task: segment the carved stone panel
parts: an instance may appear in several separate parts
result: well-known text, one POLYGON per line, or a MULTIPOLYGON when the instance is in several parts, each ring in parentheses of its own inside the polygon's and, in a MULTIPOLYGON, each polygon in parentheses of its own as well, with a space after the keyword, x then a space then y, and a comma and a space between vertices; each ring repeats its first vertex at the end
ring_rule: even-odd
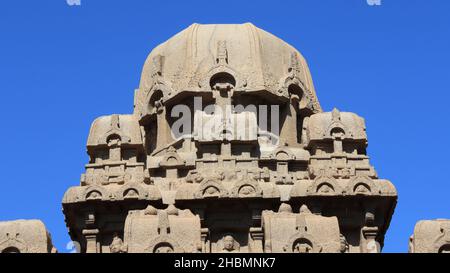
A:
POLYGON ((124 239, 124 243, 128 245, 128 252, 133 253, 189 253, 200 252, 202 249, 200 218, 194 215, 188 210, 179 210, 173 206, 169 206, 166 210, 159 210, 149 206, 147 209, 139 211, 130 211, 125 223, 124 239))
POLYGON ((325 217, 312 214, 306 206, 302 205, 300 213, 293 213, 289 205, 283 204, 280 208, 279 212, 268 211, 264 211, 262 217, 263 227, 265 239, 265 252, 278 253, 326 253, 341 252, 341 240, 338 222, 336 217, 325 217))

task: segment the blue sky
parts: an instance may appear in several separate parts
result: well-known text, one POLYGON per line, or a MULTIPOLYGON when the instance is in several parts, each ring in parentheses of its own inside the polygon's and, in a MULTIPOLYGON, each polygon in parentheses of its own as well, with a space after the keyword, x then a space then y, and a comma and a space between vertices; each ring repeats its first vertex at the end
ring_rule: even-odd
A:
POLYGON ((399 193, 399 201, 386 238, 384 252, 406 252, 410 233, 418 219, 450 218, 450 180, 448 176, 450 97, 448 83, 450 76, 450 0, 382 0, 382 5, 377 7, 367 5, 366 0, 240 1, 211 1, 81 0, 81 6, 68 6, 65 0, 10 0, 0 3, 0 103, 2 155, 0 159, 0 220, 24 218, 40 218, 45 222, 58 249, 64 252, 69 239, 62 212, 61 201, 66 188, 77 184, 88 160, 85 145, 90 124, 97 116, 115 113, 132 113, 134 89, 138 86, 141 68, 148 53, 157 45, 193 23, 238 23, 251 22, 286 41, 301 51, 309 63, 318 96, 324 110, 328 111, 337 106, 340 110, 355 112, 365 118, 369 137, 368 153, 380 177, 392 180, 399 193))

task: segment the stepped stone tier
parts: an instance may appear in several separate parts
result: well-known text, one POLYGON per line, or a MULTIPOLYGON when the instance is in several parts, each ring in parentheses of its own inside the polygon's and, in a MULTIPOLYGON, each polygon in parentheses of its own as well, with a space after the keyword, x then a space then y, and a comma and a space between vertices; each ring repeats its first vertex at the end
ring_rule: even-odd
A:
POLYGON ((135 90, 134 113, 103 116, 94 121, 90 130, 87 145, 89 160, 79 186, 69 188, 63 199, 63 210, 71 238, 80 243, 82 252, 200 252, 205 253, 244 252, 380 252, 397 200, 397 191, 391 182, 379 178, 366 153, 367 139, 364 119, 353 113, 338 111, 324 112, 319 103, 308 66, 303 56, 289 44, 247 22, 239 25, 206 25, 194 24, 157 47, 150 53, 143 67, 139 88, 135 90), (241 105, 246 109, 233 112, 231 118, 242 118, 246 126, 238 126, 238 130, 257 130, 257 134, 244 138, 233 133, 234 125, 224 118, 218 139, 200 133, 204 121, 211 117, 206 108, 207 103, 218 106, 241 105), (177 121, 171 114, 177 105, 183 105, 196 114, 189 118, 193 125, 182 134, 172 131, 177 121), (278 107, 280 114, 271 116, 269 128, 263 128, 259 120, 263 110, 248 111, 248 105, 278 107), (203 106, 195 109, 195 98, 201 98, 203 106), (279 127, 276 135, 272 132, 277 123, 279 127))
POLYGON ((0 222, 0 253, 55 253, 56 251, 52 243, 51 237, 43 223, 38 220, 18 220, 12 221, 0 222))

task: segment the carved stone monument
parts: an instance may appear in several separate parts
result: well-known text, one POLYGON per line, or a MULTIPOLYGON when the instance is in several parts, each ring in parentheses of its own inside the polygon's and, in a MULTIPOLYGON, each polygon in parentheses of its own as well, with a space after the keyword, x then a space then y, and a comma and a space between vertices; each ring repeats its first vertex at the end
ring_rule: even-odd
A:
MULTIPOLYGON (((370 162, 366 150, 368 144, 364 119, 353 113, 340 111, 336 108, 325 113, 320 106, 306 61, 297 50, 278 38, 246 22, 240 25, 192 25, 153 50, 145 61, 139 86, 135 91, 133 114, 116 114, 99 117, 92 123, 87 142, 88 163, 79 185, 68 189, 63 198, 63 210, 70 236, 79 251, 87 253, 374 253, 380 252, 397 202, 397 191, 392 183, 379 177, 370 162)), ((55 253, 50 235, 40 220, 18 220, 0 223, 0 253, 55 253)), ((437 219, 418 222, 409 241, 409 253, 450 253, 450 220, 437 219)))
POLYGON ((157 253, 192 253, 201 252, 204 245, 202 242, 202 236, 199 216, 194 214, 189 210, 180 210, 171 205, 166 209, 157 209, 150 205, 144 210, 130 211, 125 223, 125 241, 129 246, 129 252, 140 253, 144 252, 157 253))
POLYGON ((103 116, 94 121, 90 130, 87 145, 89 160, 79 186, 70 188, 63 198, 63 209, 71 238, 80 243, 82 252, 214 252, 218 253, 241 252, 380 252, 397 200, 396 189, 388 180, 379 179, 366 153, 367 139, 364 119, 352 113, 338 111, 324 112, 320 106, 306 61, 297 50, 278 38, 246 22, 240 25, 192 25, 153 50, 144 64, 139 88, 135 90, 134 110, 132 114, 103 116), (216 122, 212 130, 205 130, 206 124, 216 122))
POLYGON ((299 213, 293 213, 290 205, 286 204, 282 204, 278 212, 268 211, 264 211, 262 217, 265 243, 264 246, 264 252, 271 253, 319 253, 323 252, 328 253, 337 253, 347 251, 346 246, 346 242, 341 240, 339 226, 337 217, 326 217, 312 214, 305 204, 302 206, 299 213))

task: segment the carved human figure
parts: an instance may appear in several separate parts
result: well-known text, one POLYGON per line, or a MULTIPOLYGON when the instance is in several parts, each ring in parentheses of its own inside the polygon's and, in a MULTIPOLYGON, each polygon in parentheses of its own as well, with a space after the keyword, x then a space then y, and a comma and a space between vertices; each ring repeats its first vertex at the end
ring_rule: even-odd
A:
POLYGON ((340 249, 341 253, 345 253, 348 252, 349 248, 349 245, 344 235, 342 234, 340 234, 340 249))
POLYGON ((112 242, 110 246, 110 252, 113 253, 126 253, 127 251, 127 247, 123 242, 121 238, 119 237, 117 233, 114 233, 113 241, 112 242))
POLYGON ((224 253, 229 253, 238 252, 238 251, 235 246, 235 241, 233 237, 234 236, 228 235, 223 238, 223 248, 221 252, 224 253))
POLYGON ((112 161, 120 161, 121 159, 121 141, 120 137, 118 137, 114 136, 108 140, 109 152, 109 160, 112 161))

